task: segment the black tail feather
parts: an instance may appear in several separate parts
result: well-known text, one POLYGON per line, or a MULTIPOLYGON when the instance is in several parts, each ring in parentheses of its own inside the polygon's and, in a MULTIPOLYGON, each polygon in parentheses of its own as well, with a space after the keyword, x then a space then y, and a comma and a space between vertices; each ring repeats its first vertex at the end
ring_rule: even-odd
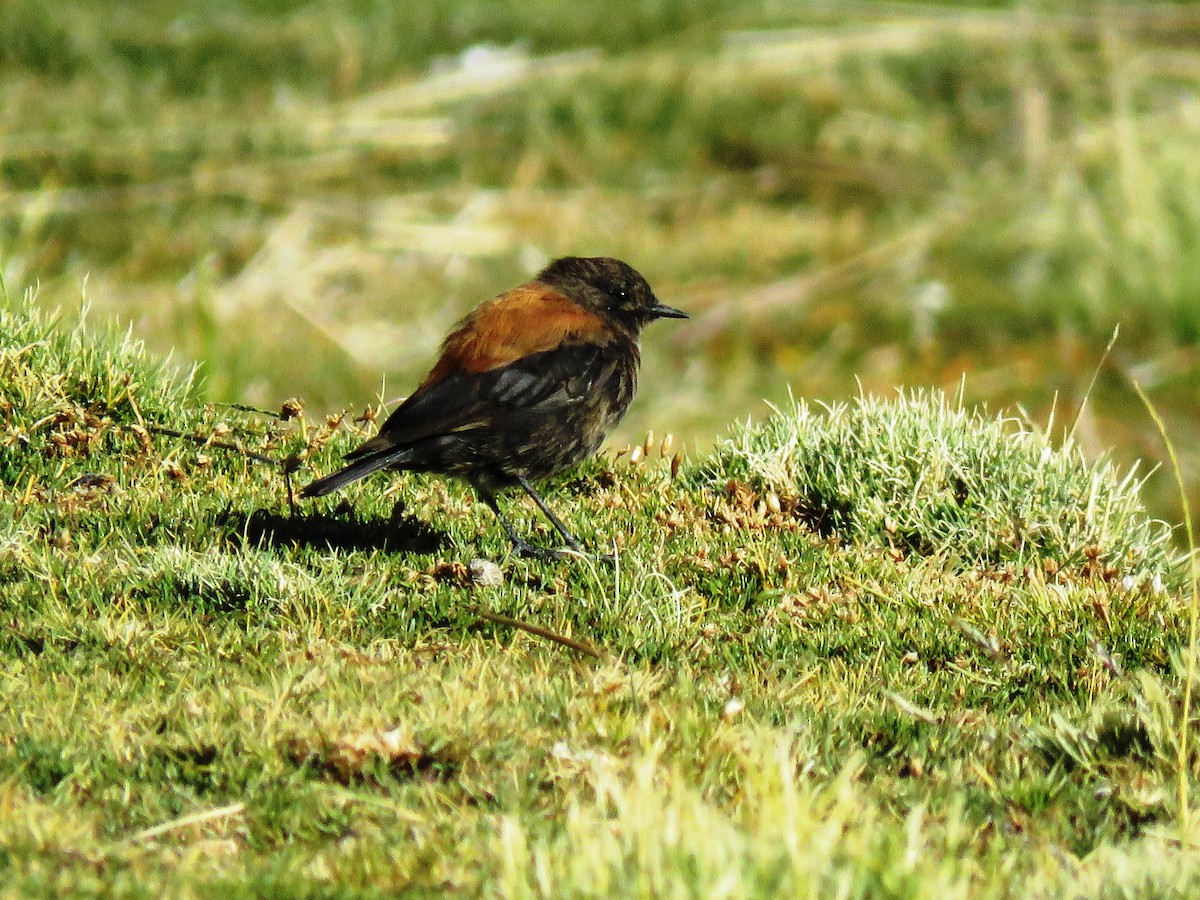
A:
POLYGON ((323 496, 387 467, 403 463, 406 453, 393 447, 374 452, 359 459, 350 465, 336 472, 312 482, 304 487, 300 492, 300 496, 306 498, 323 496))

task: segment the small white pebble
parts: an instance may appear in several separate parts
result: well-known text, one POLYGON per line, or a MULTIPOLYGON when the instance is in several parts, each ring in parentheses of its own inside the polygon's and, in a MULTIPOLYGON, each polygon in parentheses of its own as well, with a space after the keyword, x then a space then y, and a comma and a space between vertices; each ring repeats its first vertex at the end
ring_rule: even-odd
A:
POLYGON ((727 721, 731 720, 743 711, 745 705, 743 700, 739 697, 731 697, 726 703, 722 710, 721 717, 727 721))
POLYGON ((499 586, 504 583, 504 574, 500 566, 492 560, 481 558, 475 558, 470 561, 468 569, 472 583, 476 585, 486 587, 499 586))

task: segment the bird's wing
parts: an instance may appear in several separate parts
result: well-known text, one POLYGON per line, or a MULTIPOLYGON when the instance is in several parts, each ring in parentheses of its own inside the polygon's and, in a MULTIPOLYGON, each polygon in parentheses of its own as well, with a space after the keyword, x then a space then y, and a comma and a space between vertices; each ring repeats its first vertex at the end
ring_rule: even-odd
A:
POLYGON ((427 438, 488 427, 495 421, 516 415, 535 413, 539 416, 553 416, 565 411, 613 376, 622 352, 616 342, 577 341, 562 344, 552 349, 526 355, 498 367, 475 373, 459 371, 431 384, 428 380, 389 416, 376 436, 348 455, 347 459, 357 459, 378 451, 412 444, 427 438))
POLYGON ((474 309, 445 339, 439 359, 417 390, 389 416, 377 435, 347 456, 350 460, 434 436, 486 427, 495 417, 547 403, 554 397, 565 403, 578 396, 579 385, 587 385, 600 377, 603 359, 618 338, 603 319, 547 285, 534 281, 502 294, 474 309))

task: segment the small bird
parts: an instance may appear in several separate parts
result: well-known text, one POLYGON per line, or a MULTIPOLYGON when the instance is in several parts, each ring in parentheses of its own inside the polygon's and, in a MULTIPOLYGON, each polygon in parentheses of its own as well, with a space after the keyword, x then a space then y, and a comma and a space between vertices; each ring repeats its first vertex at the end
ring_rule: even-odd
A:
POLYGON ((591 456, 626 411, 635 393, 640 359, 639 336, 643 326, 658 318, 688 318, 684 312, 660 303, 644 278, 628 264, 612 258, 563 257, 549 264, 532 280, 481 304, 460 321, 443 342, 439 358, 417 389, 387 418, 377 435, 347 455, 350 466, 305 486, 301 496, 320 497, 384 468, 463 477, 496 515, 519 555, 555 559, 564 552, 536 546, 523 539, 498 506, 497 493, 520 486, 535 502, 571 550, 582 553, 582 546, 536 491, 531 482, 552 476, 591 456))

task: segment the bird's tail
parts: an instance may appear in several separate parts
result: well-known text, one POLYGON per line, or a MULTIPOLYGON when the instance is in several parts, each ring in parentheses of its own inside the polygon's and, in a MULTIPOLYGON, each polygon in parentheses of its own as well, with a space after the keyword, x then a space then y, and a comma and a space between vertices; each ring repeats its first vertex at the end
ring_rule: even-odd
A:
POLYGON ((404 450, 391 447, 361 457, 350 465, 336 472, 312 482, 304 487, 300 492, 300 497, 321 497, 384 468, 403 463, 407 455, 404 450))

